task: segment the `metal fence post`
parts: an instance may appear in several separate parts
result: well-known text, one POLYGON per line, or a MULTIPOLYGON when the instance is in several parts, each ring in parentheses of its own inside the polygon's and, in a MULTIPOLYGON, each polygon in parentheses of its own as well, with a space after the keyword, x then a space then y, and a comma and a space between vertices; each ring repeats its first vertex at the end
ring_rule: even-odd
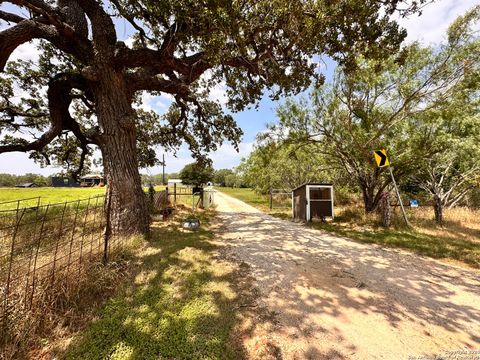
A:
POLYGON ((273 208, 273 191, 271 187, 270 190, 269 195, 270 193, 269 206, 270 210, 274 209, 273 208))
MULTIPOLYGON (((24 295, 24 307, 26 307, 27 301, 27 294, 28 294, 30 270, 32 261, 34 247, 32 245, 29 257, 28 270, 26 277, 24 295)), ((36 210, 34 224, 34 229, 31 236, 35 237, 37 233, 37 226, 40 207, 37 207, 36 210)), ((27 209, 23 207, 24 211, 27 209)))
POLYGON ((77 203, 73 224, 71 239, 70 244, 68 259, 67 266, 67 276, 68 278, 70 268, 72 251, 73 247, 73 243, 75 236, 74 237, 76 228, 78 214, 79 210, 80 200, 78 200, 77 203))
POLYGON ((32 282, 32 290, 30 300, 30 308, 32 305, 35 292, 36 278, 36 268, 39 250, 43 233, 44 227, 48 213, 48 212, 50 205, 47 205, 42 221, 37 243, 33 267, 32 282))
POLYGON ((52 268, 52 285, 54 282, 55 278, 56 264, 60 239, 62 238, 63 234, 63 227, 65 214, 67 206, 67 202, 65 202, 62 212, 61 220, 59 228, 58 235, 56 241, 54 256, 52 268))
POLYGON ((91 262, 93 249, 93 245, 95 234, 95 230, 97 213, 98 209, 98 201, 99 197, 97 194, 96 201, 94 207, 94 211, 92 225, 92 234, 90 242, 90 250, 89 259, 91 262))
POLYGON ((2 332, 4 332, 8 325, 8 313, 10 289, 11 274, 12 270, 14 253, 15 249, 15 243, 18 230, 21 221, 25 212, 24 208, 19 218, 17 210, 17 219, 12 237, 12 241, 8 266, 8 270, 6 283, 4 297, 4 305, 3 324, 3 328, 2 332))
POLYGON ((82 259, 83 251, 83 245, 85 237, 85 231, 87 224, 87 218, 89 213, 89 209, 90 205, 91 197, 89 197, 85 211, 84 221, 83 223, 81 240, 80 244, 80 248, 79 267, 79 274, 81 270, 82 259))
POLYGON ((104 240, 104 244, 103 263, 106 264, 108 260, 108 249, 109 241, 111 234, 111 223, 110 216, 111 206, 111 202, 113 187, 112 181, 110 179, 109 183, 108 194, 106 208, 106 224, 104 240))

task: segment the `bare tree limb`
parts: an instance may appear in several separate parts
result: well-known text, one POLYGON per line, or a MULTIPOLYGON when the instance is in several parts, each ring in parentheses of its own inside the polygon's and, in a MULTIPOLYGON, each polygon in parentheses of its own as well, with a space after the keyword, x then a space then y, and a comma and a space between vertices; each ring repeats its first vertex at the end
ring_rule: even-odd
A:
POLYGON ((58 136, 61 134, 62 130, 71 130, 80 141, 87 143, 87 139, 82 133, 79 126, 70 115, 69 108, 72 98, 70 94, 71 89, 76 88, 85 89, 85 81, 79 74, 57 74, 49 83, 49 87, 47 93, 49 109, 51 124, 50 128, 37 139, 29 143, 5 145, 0 146, 0 153, 18 151, 18 152, 39 151, 54 140, 58 136))

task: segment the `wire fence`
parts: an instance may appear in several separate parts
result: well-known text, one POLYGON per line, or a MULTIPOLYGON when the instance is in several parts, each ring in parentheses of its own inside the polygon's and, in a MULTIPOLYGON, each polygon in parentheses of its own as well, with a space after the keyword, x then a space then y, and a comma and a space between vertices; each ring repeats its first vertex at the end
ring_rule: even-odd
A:
POLYGON ((179 186, 172 189, 166 188, 165 190, 148 192, 148 199, 151 211, 156 212, 162 212, 167 208, 179 204, 191 206, 193 211, 197 208, 200 207, 204 209, 209 209, 214 205, 215 195, 215 190, 208 188, 197 188, 185 186, 179 186))
MULTIPOLYGON (((125 249, 126 238, 110 236, 107 220, 110 209, 110 203, 104 194, 86 199, 43 205, 39 197, 0 203, 0 347, 8 336, 17 336, 29 315, 39 311, 48 311, 42 307, 57 301, 56 294, 59 287, 68 294, 68 286, 73 289, 81 277, 82 271, 106 262, 112 252, 125 249)), ((170 207, 177 196, 189 201, 196 196, 190 190, 181 190, 174 194, 169 194, 167 190, 145 194, 152 213, 161 212, 170 207)), ((208 207, 213 204, 213 193, 206 192, 204 197, 208 207)))
POLYGON ((36 305, 37 301, 61 273, 63 280, 73 280, 85 265, 102 260, 105 256, 104 252, 121 244, 113 239, 108 242, 109 246, 105 249, 105 195, 73 201, 44 205, 40 205, 28 207, 20 207, 21 202, 17 203, 14 209, 0 211, 0 333, 4 338, 8 329, 12 329, 21 318, 36 305))
POLYGON ((269 204, 270 210, 275 209, 282 209, 291 208, 292 206, 292 192, 281 189, 271 189, 269 193, 269 204))

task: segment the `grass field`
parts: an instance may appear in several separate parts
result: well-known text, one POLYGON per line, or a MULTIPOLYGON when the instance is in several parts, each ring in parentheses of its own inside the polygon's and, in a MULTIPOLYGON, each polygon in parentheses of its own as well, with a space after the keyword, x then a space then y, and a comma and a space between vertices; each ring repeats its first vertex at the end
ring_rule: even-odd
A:
POLYGON ((412 226, 408 228, 402 223, 401 214, 397 211, 395 218, 396 224, 387 230, 379 225, 379 221, 375 215, 365 216, 362 207, 338 207, 335 222, 329 223, 314 222, 309 225, 315 228, 336 233, 346 237, 364 242, 406 249, 418 254, 434 258, 447 260, 455 263, 460 262, 476 268, 480 268, 480 224, 477 220, 480 216, 480 212, 464 208, 447 209, 444 213, 445 222, 443 227, 437 226, 433 219, 433 210, 429 208, 406 209, 408 217, 412 226))
POLYGON ((190 213, 184 210, 185 214, 168 223, 154 222, 152 226, 152 235, 146 246, 138 255, 137 260, 141 265, 135 279, 126 285, 117 296, 107 302, 100 314, 99 320, 95 322, 75 340, 66 352, 66 359, 185 359, 189 358, 204 359, 237 358, 241 357, 232 343, 232 333, 235 320, 235 308, 238 290, 232 283, 235 272, 230 264, 213 256, 217 246, 212 242, 213 234, 206 226, 214 213, 208 212, 198 213, 203 228, 194 232, 186 231, 181 228, 181 220, 190 213))
POLYGON ((220 191, 245 202, 262 210, 265 211, 269 210, 269 199, 267 195, 263 195, 256 193, 253 189, 245 188, 235 188, 221 187, 217 187, 216 190, 220 191))
MULTIPOLYGON (((407 208, 407 215, 413 227, 407 228, 403 225, 401 216, 397 209, 394 215, 394 225, 389 229, 385 229, 380 226, 377 214, 365 215, 361 205, 351 205, 349 206, 336 206, 335 211, 335 221, 326 223, 314 222, 308 225, 318 229, 338 234, 358 241, 406 249, 416 253, 434 258, 463 263, 476 268, 480 268, 480 211, 464 208, 444 209, 445 223, 443 227, 437 226, 433 219, 433 210, 428 207, 424 207, 413 209, 407 208)), ((268 196, 256 194, 252 189, 226 188, 218 188, 218 190, 237 198, 265 212, 269 212, 269 201, 268 196)), ((270 214, 274 216, 287 219, 291 219, 291 209, 282 210, 274 209, 270 214)))
MULTIPOLYGON (((30 198, 40 197, 40 203, 44 205, 50 203, 57 203, 87 198, 92 196, 105 194, 105 187, 85 188, 68 188, 46 187, 40 187, 38 188, 0 188, 0 210, 16 208, 17 204, 13 203, 1 204, 5 202, 13 201, 30 198)), ((28 200, 22 201, 20 207, 37 206, 37 200, 35 199, 28 200)))
MULTIPOLYGON (((40 205, 43 205, 55 203, 60 203, 68 201, 73 201, 81 199, 86 199, 93 196, 100 195, 104 195, 106 191, 106 187, 98 187, 86 188, 74 187, 70 188, 54 187, 24 188, 16 188, 4 187, 0 189, 0 210, 15 209, 17 205, 16 200, 28 199, 21 202, 19 207, 29 207, 37 205, 38 197, 40 197, 40 205)), ((166 186, 155 186, 155 191, 163 191, 166 186)), ((148 191, 146 187, 144 191, 148 191)))

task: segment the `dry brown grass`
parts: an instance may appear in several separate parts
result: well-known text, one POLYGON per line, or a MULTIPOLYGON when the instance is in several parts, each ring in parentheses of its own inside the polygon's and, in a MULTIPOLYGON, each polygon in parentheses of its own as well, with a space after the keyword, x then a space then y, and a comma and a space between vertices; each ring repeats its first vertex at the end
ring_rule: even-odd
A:
MULTIPOLYGON (((477 210, 464 207, 460 207, 444 210, 444 223, 441 227, 435 223, 434 218, 433 208, 429 207, 421 207, 417 208, 406 208, 407 217, 414 230, 420 233, 434 237, 439 237, 455 239, 462 239, 476 242, 480 242, 480 210, 477 210)), ((360 203, 355 205, 351 205, 336 207, 335 211, 336 217, 336 222, 344 226, 357 230, 373 230, 378 229, 381 225, 379 215, 375 213, 366 214, 360 203)), ((400 210, 397 206, 393 211, 392 225, 392 229, 397 230, 405 230, 406 228, 400 210)))
POLYGON ((411 217, 414 225, 418 231, 433 236, 456 238, 462 238, 471 241, 480 242, 480 210, 476 210, 463 207, 456 207, 458 208, 446 209, 444 211, 444 225, 440 226, 436 225, 433 218, 433 209, 429 208, 421 208, 411 211, 411 217))
POLYGON ((444 260, 462 266, 468 266, 480 268, 480 224, 478 220, 480 216, 480 211, 467 208, 461 208, 445 209, 443 226, 437 225, 434 220, 433 209, 428 207, 408 208, 406 210, 411 227, 407 227, 404 222, 399 208, 394 209, 392 221, 392 226, 388 229, 382 228, 379 213, 365 214, 362 206, 358 204, 337 207, 335 211, 335 221, 327 223, 313 223, 314 227, 333 232, 350 238, 359 241, 406 249, 421 255, 444 260))
MULTIPOLYGON (((132 270, 131 262, 133 258, 130 249, 114 249, 110 255, 110 261, 106 266, 98 259, 92 259, 91 263, 85 265, 75 272, 74 276, 65 269, 56 273, 54 281, 49 278, 44 279, 37 284, 37 291, 30 310, 15 309, 16 313, 11 316, 12 320, 5 337, 5 342, 0 352, 0 359, 6 360, 19 358, 46 359, 50 348, 66 346, 70 337, 83 328, 94 318, 97 308, 116 291, 119 281, 123 280, 132 270)), ((131 244, 138 244, 138 241, 132 241, 131 244)))

